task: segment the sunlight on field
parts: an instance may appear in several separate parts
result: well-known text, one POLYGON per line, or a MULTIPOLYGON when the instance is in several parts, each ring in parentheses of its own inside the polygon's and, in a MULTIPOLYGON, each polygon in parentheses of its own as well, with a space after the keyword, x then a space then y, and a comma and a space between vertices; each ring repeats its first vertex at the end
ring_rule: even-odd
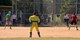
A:
POLYGON ((54 37, 47 38, 49 37, 46 37, 42 38, 0 38, 0 40, 80 40, 80 38, 67 38, 69 37, 65 38, 52 38, 54 37))

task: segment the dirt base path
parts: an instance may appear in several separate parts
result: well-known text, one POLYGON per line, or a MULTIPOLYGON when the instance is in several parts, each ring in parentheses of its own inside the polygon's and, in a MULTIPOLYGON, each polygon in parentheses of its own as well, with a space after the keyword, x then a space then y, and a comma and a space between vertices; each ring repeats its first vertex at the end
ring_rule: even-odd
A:
MULTIPOLYGON (((75 27, 72 27, 71 30, 67 30, 69 29, 66 27, 39 27, 40 33, 41 31, 41 36, 44 37, 67 37, 80 38, 80 30, 77 31, 75 27)), ((12 31, 11 28, 10 30, 8 26, 5 30, 4 27, 0 27, 0 38, 10 38, 23 37, 29 37, 29 28, 31 27, 12 27, 12 31)), ((38 36, 36 31, 34 27, 33 31, 33 35, 31 35, 35 38, 39 37, 38 36)), ((79 29, 80 29, 80 28, 79 27, 79 29)))

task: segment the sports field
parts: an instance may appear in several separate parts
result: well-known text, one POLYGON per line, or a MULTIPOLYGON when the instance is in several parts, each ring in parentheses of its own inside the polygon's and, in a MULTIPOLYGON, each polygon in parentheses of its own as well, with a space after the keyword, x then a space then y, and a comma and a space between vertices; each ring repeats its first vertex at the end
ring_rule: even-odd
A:
MULTIPOLYGON (((41 38, 39 38, 35 29, 34 27, 33 34, 32 36, 34 37, 30 38, 29 37, 29 28, 31 27, 12 27, 12 31, 11 28, 10 30, 8 26, 5 30, 4 27, 0 27, 0 40, 80 40, 80 30, 77 31, 75 27, 72 27, 71 30, 67 30, 69 29, 66 27, 39 27, 39 29, 41 33, 41 38)), ((79 29, 80 29, 80 28, 79 27, 79 29)))
POLYGON ((80 38, 63 38, 65 37, 61 38, 60 37, 58 38, 54 38, 52 37, 48 38, 50 37, 47 37, 43 38, 0 38, 0 40, 80 40, 80 38))

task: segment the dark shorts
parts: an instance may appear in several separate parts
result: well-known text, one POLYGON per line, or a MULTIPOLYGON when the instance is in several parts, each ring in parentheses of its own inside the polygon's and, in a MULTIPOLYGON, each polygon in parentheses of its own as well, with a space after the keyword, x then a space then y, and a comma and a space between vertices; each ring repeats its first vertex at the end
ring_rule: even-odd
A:
POLYGON ((64 22, 68 22, 70 20, 68 19, 64 19, 64 22))
POLYGON ((77 21, 71 21, 71 25, 76 25, 77 23, 77 21))

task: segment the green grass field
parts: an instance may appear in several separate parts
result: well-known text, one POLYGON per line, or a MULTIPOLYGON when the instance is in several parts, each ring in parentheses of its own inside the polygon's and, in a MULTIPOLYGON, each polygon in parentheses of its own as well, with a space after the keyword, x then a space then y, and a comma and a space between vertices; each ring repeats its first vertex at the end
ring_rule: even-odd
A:
POLYGON ((0 40, 80 40, 80 38, 67 38, 69 37, 65 38, 57 37, 59 38, 48 37, 50 38, 46 37, 44 38, 0 38, 0 40))

